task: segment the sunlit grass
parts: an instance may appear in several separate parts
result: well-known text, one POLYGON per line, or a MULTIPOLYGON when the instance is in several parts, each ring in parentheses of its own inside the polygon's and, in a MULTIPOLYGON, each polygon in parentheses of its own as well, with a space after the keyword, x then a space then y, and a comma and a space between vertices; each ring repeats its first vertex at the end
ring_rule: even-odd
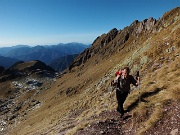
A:
MULTIPOLYGON (((172 101, 176 102, 180 101, 180 89, 179 85, 180 75, 180 66, 179 64, 180 60, 179 55, 175 56, 180 52, 179 47, 178 31, 174 29, 175 34, 169 32, 173 27, 167 28, 170 30, 164 29, 166 30, 161 29, 161 32, 151 34, 132 38, 122 46, 124 46, 123 50, 117 45, 116 51, 108 48, 104 48, 106 53, 103 55, 98 53, 93 55, 87 62, 80 66, 73 69, 73 71, 62 76, 50 90, 44 91, 37 97, 42 103, 42 107, 27 115, 26 119, 20 123, 19 126, 12 130, 11 134, 26 134, 27 132, 30 134, 48 134, 48 129, 52 129, 56 132, 65 130, 66 134, 69 135, 75 134, 79 130, 83 130, 90 123, 98 120, 98 116, 100 114, 104 111, 108 111, 115 110, 117 106, 116 97, 115 93, 110 95, 107 89, 110 83, 114 78, 114 74, 116 70, 125 66, 130 66, 132 75, 138 70, 140 70, 141 80, 141 84, 139 88, 137 87, 132 91, 125 102, 124 107, 126 109, 130 109, 130 113, 132 113, 132 119, 134 127, 137 131, 136 134, 142 134, 146 131, 154 127, 158 121, 164 117, 164 112, 163 107, 167 105, 167 101, 172 101), (67 96, 66 92, 69 87, 77 88, 78 93, 67 96), (167 54, 166 49, 176 45, 176 51, 167 54), (103 59, 104 55, 110 54, 110 58, 106 57, 103 59), (155 67, 154 64, 159 64, 159 67, 155 67), (93 116, 97 116, 97 119, 92 118, 93 116), (134 45, 133 40, 136 41, 134 45), (106 80, 102 79, 106 78, 106 80)), ((97 43, 92 48, 97 50, 102 40, 105 34, 96 41, 97 43)), ((112 42, 106 46, 112 47, 112 42)), ((119 36, 116 40, 121 40, 119 36)))
POLYGON ((170 64, 172 65, 170 66, 165 66, 160 69, 155 72, 157 73, 152 73, 151 76, 155 76, 150 78, 150 74, 145 77, 141 86, 141 89, 140 94, 137 90, 129 96, 127 101, 126 102, 126 107, 128 107, 134 104, 135 106, 133 110, 133 115, 134 123, 135 123, 137 127, 139 127, 137 134, 140 135, 142 134, 149 129, 155 126, 157 122, 163 118, 164 116, 164 110, 163 106, 165 106, 167 102, 167 101, 171 101, 178 102, 180 99, 180 91, 179 83, 180 77, 179 72, 180 74, 179 67, 179 63, 177 63, 178 59, 170 64), (138 100, 138 96, 139 96, 144 100, 139 102, 138 100), (137 102, 136 104, 133 103, 137 102))

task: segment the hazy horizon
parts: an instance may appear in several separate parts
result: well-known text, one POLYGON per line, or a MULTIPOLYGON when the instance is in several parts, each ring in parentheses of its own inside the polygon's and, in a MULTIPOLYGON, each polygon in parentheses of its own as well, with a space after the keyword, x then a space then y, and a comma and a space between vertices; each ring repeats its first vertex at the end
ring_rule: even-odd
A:
POLYGON ((78 42, 70 42, 68 43, 64 43, 50 44, 43 44, 39 45, 41 44, 34 45, 20 44, 14 45, 4 46, 0 46, 0 48, 9 47, 23 46, 35 47, 36 46, 53 46, 62 44, 66 44, 64 45, 72 43, 77 43, 85 45, 89 46, 87 45, 92 45, 90 44, 86 44, 78 42))
POLYGON ((5 47, 9 46, 22 45, 26 44, 31 46, 40 45, 50 45, 54 44, 76 42, 86 44, 92 44, 95 39, 99 36, 110 31, 111 29, 116 28, 119 30, 124 28, 124 27, 128 26, 136 20, 142 21, 151 17, 158 19, 166 12, 180 5, 180 0, 157 0, 159 1, 153 0, 149 1, 139 0, 133 1, 135 0, 113 0, 109 1, 109 0, 78 0, 74 1, 72 0, 32 0, 28 1, 20 0, 1 0, 0 9, 0 47, 5 47))

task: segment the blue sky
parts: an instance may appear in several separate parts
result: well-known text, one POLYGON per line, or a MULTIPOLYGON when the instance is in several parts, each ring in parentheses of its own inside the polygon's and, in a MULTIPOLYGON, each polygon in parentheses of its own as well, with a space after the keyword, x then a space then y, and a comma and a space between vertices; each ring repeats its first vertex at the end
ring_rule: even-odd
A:
POLYGON ((131 24, 135 20, 141 21, 147 18, 152 17, 157 19, 161 17, 166 12, 176 7, 180 6, 180 0, 0 0, 0 46, 9 46, 21 44, 28 45, 46 45, 62 43, 77 42, 88 44, 91 44, 95 39, 97 37, 104 33, 106 33, 113 28, 117 28, 119 30, 131 24))

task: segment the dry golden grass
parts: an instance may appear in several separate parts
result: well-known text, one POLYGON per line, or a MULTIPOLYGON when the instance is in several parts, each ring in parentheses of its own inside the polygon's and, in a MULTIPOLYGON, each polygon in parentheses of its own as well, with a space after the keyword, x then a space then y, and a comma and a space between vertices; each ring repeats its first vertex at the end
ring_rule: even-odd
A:
POLYGON ((90 121, 86 121, 78 124, 73 128, 66 133, 66 135, 72 135, 76 133, 77 131, 82 130, 88 125, 90 125, 88 124, 94 121, 92 120, 88 120, 90 121))
MULTIPOLYGON (((132 37, 129 41, 125 43, 123 49, 118 49, 122 47, 117 46, 116 50, 108 57, 102 58, 98 54, 93 56, 82 65, 73 69, 70 73, 65 74, 48 90, 41 91, 35 98, 42 102, 42 106, 30 113, 21 120, 19 124, 8 133, 11 135, 18 134, 22 135, 27 134, 56 134, 65 131, 68 135, 73 134, 87 126, 90 122, 98 120, 90 117, 96 116, 106 110, 115 110, 117 105, 114 92, 111 96, 108 90, 109 84, 114 77, 114 73, 120 68, 126 66, 130 66, 132 70, 131 75, 141 68, 140 73, 142 77, 140 88, 140 92, 137 87, 128 97, 125 103, 125 108, 130 110, 132 112, 134 125, 138 132, 135 134, 142 134, 146 131, 154 126, 163 116, 163 106, 165 106, 168 100, 172 100, 176 102, 180 100, 179 87, 180 74, 179 67, 180 59, 176 54, 180 52, 179 45, 179 27, 173 27, 179 23, 179 20, 177 23, 169 26, 157 33, 153 34, 149 34, 146 36, 141 35, 137 40, 136 37, 132 37), (77 92, 73 94, 66 95, 67 89, 69 88, 74 88, 77 92), (176 50, 169 53, 165 51, 173 46, 177 47, 176 50), (157 62, 160 66, 154 66, 157 62), (141 101, 139 103, 139 96, 141 97, 141 101), (142 100, 148 101, 144 103, 142 100), (137 42, 133 43, 134 39, 137 42)), ((97 49, 100 42, 101 37, 92 48, 97 49)), ((118 42, 120 34, 119 34, 113 42, 118 42)), ((105 48, 111 47, 112 43, 111 41, 105 48)), ((110 52, 106 52, 107 55, 110 52)))
MULTIPOLYGON (((167 101, 173 101, 178 102, 180 99, 180 88, 179 83, 180 77, 179 72, 180 74, 179 67, 179 58, 178 58, 170 64, 172 66, 166 65, 150 75, 147 75, 143 80, 141 87, 140 97, 147 102, 141 102, 137 105, 133 111, 133 117, 134 121, 139 127, 137 135, 138 134, 142 134, 149 129, 155 126, 156 123, 163 118, 164 110, 163 106, 165 106, 167 101), (150 77, 150 76, 154 76, 155 77, 150 77)), ((135 92, 129 96, 126 105, 129 106, 136 102, 137 101, 138 91, 133 91, 135 92)))

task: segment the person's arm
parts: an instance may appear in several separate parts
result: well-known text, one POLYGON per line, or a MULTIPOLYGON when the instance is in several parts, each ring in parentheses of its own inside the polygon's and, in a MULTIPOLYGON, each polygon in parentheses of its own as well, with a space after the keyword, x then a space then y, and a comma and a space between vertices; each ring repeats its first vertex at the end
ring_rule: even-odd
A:
POLYGON ((137 71, 136 75, 136 79, 139 86, 140 84, 140 77, 139 73, 140 75, 139 71, 137 71))
MULTIPOLYGON (((137 80, 136 81, 132 75, 130 76, 131 78, 131 82, 134 86, 138 86, 138 83, 139 79, 137 80)), ((139 77, 138 76, 138 78, 139 78, 139 77)))
POLYGON ((116 76, 112 82, 111 81, 111 86, 116 86, 118 84, 118 80, 119 76, 117 76, 117 78, 116 76))

